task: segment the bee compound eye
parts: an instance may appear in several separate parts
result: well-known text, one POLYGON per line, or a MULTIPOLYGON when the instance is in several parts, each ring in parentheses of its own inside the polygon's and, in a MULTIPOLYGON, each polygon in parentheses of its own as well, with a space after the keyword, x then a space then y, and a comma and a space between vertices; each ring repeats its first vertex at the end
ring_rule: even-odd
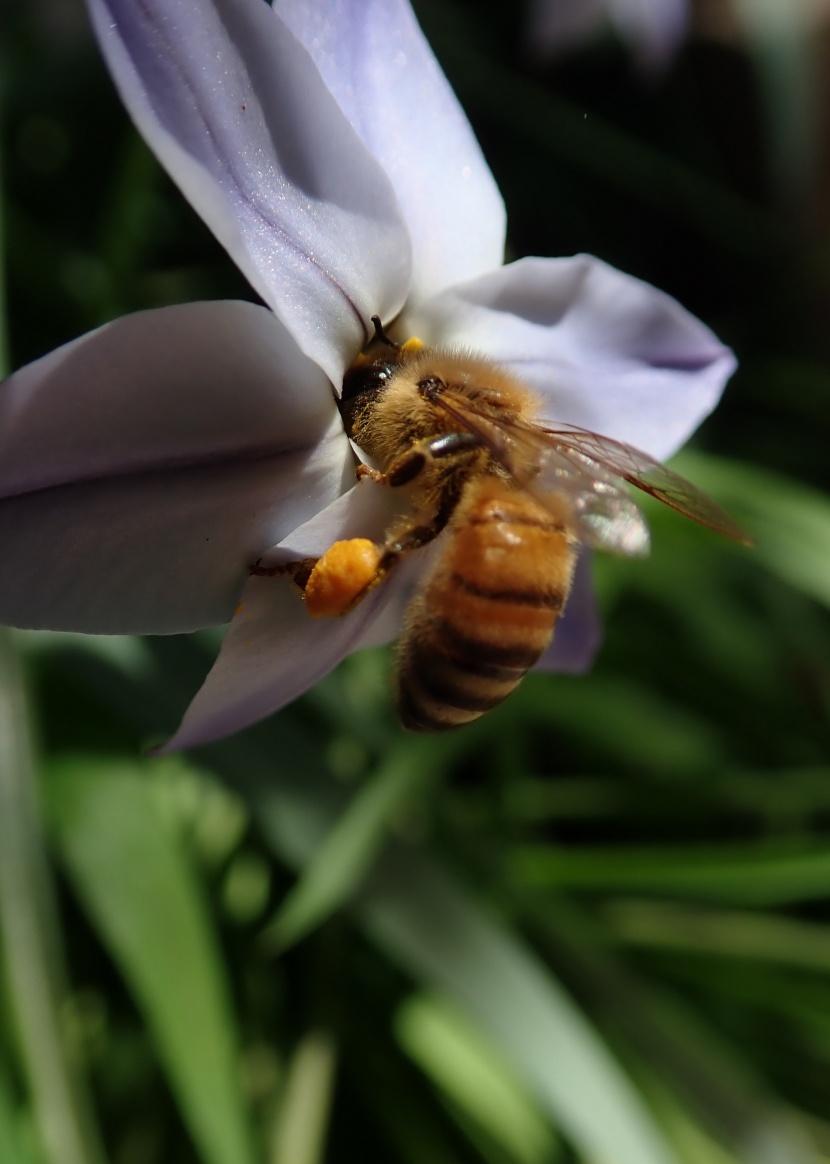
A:
POLYGON ((417 385, 420 392, 424 397, 428 399, 439 394, 445 389, 446 385, 439 377, 432 376, 420 380, 417 385))
POLYGON ((348 369, 343 379, 341 401, 348 401, 364 393, 373 393, 384 387, 391 377, 393 370, 390 364, 383 363, 364 363, 355 365, 348 369))

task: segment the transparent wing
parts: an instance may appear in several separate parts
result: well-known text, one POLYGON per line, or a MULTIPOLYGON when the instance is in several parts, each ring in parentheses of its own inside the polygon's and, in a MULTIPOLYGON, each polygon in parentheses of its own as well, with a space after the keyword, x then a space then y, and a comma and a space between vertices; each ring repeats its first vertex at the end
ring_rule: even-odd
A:
MULTIPOLYGON (((701 524, 744 544, 752 544, 752 540, 728 514, 710 498, 690 482, 644 453, 628 445, 575 426, 561 426, 554 428, 540 427, 536 430, 548 440, 559 458, 583 464, 592 463, 598 465, 613 477, 620 478, 701 524)), ((542 476, 547 472, 544 452, 540 469, 542 476)))
POLYGON ((633 485, 694 520, 746 545, 752 542, 728 514, 699 489, 646 454, 626 444, 576 426, 561 425, 554 428, 532 424, 519 415, 477 407, 475 401, 447 391, 433 401, 465 429, 475 434, 516 481, 544 503, 546 496, 566 497, 571 507, 575 532, 580 540, 593 547, 632 556, 648 552, 649 538, 646 522, 625 485, 633 485))

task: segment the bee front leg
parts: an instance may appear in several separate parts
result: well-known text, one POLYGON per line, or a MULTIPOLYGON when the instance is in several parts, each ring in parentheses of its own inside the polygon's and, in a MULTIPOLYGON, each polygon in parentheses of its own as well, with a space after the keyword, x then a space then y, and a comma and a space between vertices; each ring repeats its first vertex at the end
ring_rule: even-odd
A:
POLYGON ((302 590, 304 589, 308 578, 319 558, 308 557, 303 559, 293 561, 270 567, 261 565, 261 558, 249 567, 249 576, 270 577, 287 576, 302 590))
POLYGON ((475 434, 467 432, 451 432, 416 442, 404 453, 394 461, 384 473, 362 464, 357 467, 356 474, 358 481, 367 478, 378 484, 399 487, 408 484, 417 478, 425 468, 435 461, 481 448, 481 441, 475 434))
MULTIPOLYGON (((259 576, 288 576, 303 595, 308 613, 313 617, 336 617, 349 613, 380 583, 407 553, 424 546, 434 539, 445 526, 455 501, 445 499, 430 523, 397 522, 388 533, 382 546, 361 537, 336 542, 318 559, 308 558, 274 567, 251 566, 250 573, 259 576)), ((361 464, 357 469, 357 480, 367 478, 377 483, 398 487, 413 481, 429 464, 444 458, 479 449, 482 443, 474 434, 463 432, 442 434, 416 443, 383 473, 361 464)))

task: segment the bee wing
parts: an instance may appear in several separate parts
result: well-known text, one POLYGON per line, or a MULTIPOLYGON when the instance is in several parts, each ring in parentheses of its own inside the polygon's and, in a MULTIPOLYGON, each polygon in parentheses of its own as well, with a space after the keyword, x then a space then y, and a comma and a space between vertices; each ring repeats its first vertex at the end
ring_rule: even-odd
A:
POLYGON ((531 423, 513 413, 503 417, 476 407, 475 402, 454 393, 442 393, 433 403, 447 411, 460 426, 476 435, 518 484, 526 488, 544 503, 546 495, 566 496, 570 504, 576 532, 580 540, 593 547, 629 555, 642 555, 648 551, 649 537, 646 522, 624 484, 631 484, 694 520, 746 545, 753 542, 717 503, 685 479, 634 447, 579 427, 564 424, 554 428, 531 423))
MULTIPOLYGON (((620 475, 603 466, 598 459, 579 453, 578 449, 559 444, 553 435, 512 412, 500 415, 477 408, 475 402, 454 393, 442 393, 433 402, 448 413, 460 427, 474 434, 517 483, 543 504, 564 497, 569 504, 573 531, 581 543, 594 548, 633 556, 647 554, 649 547, 649 533, 644 519, 620 475)), ((558 514, 562 507, 550 505, 558 514)))
POLYGON ((641 556, 648 553, 650 542, 648 527, 624 480, 606 468, 601 462, 577 451, 540 442, 536 467, 532 478, 522 484, 543 504, 546 496, 565 497, 569 504, 575 534, 583 543, 594 548, 630 556, 641 556))
MULTIPOLYGON (((641 451, 626 444, 584 429, 563 425, 555 429, 544 427, 538 429, 552 444, 557 460, 573 461, 580 465, 595 464, 615 478, 620 478, 695 521, 739 542, 750 545, 753 541, 728 514, 710 498, 690 482, 641 451)), ((543 454, 540 475, 545 476, 548 472, 543 454)))

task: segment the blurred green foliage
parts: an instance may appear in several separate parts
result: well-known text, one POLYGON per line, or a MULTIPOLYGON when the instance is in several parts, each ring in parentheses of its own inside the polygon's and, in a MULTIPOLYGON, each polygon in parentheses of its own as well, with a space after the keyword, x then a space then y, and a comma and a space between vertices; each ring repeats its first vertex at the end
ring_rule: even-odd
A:
MULTIPOLYGON (((0 1161, 4 1164, 310 1164, 356 1160, 430 1164, 796 1164, 830 1159, 830 516, 826 450, 830 441, 830 239, 821 109, 809 104, 804 78, 824 67, 820 37, 723 45, 692 38, 665 77, 639 78, 617 44, 604 40, 564 62, 532 63, 522 51, 520 7, 489 0, 424 0, 415 7, 476 129, 507 200, 513 254, 593 253, 672 292, 736 348, 741 365, 723 404, 676 465, 733 511, 759 543, 749 552, 651 506, 654 550, 649 560, 596 563, 607 634, 598 663, 587 677, 534 676, 500 709, 454 738, 405 739, 392 719, 386 650, 356 655, 293 707, 242 735, 184 758, 148 760, 145 746, 172 729, 210 662, 216 635, 129 642, 43 634, 18 636, 36 708, 42 826, 52 880, 37 873, 37 832, 29 838, 31 908, 41 929, 19 945, 5 925, 0 994, 0 1161), (79 1147, 51 1133, 74 1125, 79 1147), (800 128, 782 146, 781 124, 800 128)), ((138 139, 119 107, 75 0, 5 0, 0 28, 0 93, 9 357, 15 367, 100 322, 136 308, 211 296, 253 295, 138 139)))

